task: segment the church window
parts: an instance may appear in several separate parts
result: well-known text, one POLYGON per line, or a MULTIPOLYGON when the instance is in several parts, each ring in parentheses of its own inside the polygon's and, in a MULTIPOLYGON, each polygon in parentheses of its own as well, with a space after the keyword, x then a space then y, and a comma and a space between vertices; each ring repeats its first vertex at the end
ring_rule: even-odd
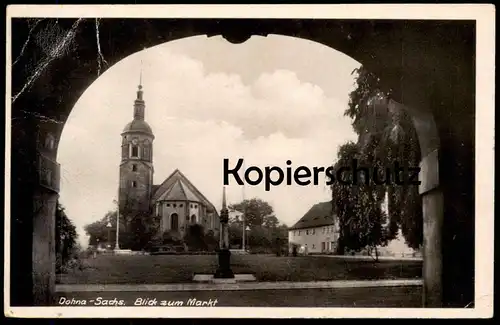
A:
POLYGON ((165 205, 168 207, 170 207, 170 204, 168 203, 165 205))
POLYGON ((178 220, 178 215, 175 213, 171 215, 171 230, 178 230, 178 225, 179 227, 178 220))
POLYGON ((176 208, 177 207, 176 204, 173 204, 173 207, 176 208))
POLYGON ((187 217, 185 218, 188 223, 189 221, 189 216, 185 216, 187 217))
POLYGON ((138 146, 134 145, 132 145, 131 150, 131 157, 138 157, 138 148, 139 150, 138 146))
POLYGON ((191 217, 191 223, 194 223, 192 224, 196 223, 196 217, 197 216, 193 215, 191 217))
POLYGON ((132 167, 132 171, 135 171, 133 172, 137 171, 137 165, 133 164, 132 167))
POLYGON ((196 206, 195 204, 195 208, 198 208, 197 204, 196 206))
POLYGON ((183 204, 180 204, 179 207, 183 207, 183 204))
POLYGON ((131 183, 133 188, 134 187, 135 188, 137 186, 136 181, 132 181, 131 183))

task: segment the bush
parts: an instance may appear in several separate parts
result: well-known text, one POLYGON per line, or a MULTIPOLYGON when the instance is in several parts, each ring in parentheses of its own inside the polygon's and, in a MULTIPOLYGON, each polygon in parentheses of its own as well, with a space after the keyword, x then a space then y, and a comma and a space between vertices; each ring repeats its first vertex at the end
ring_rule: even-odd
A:
POLYGON ((56 241, 55 245, 56 253, 56 273, 66 272, 68 268, 68 263, 78 255, 80 248, 76 242, 77 236, 76 228, 66 215, 64 207, 58 203, 57 204, 55 218, 56 226, 55 233, 56 241))

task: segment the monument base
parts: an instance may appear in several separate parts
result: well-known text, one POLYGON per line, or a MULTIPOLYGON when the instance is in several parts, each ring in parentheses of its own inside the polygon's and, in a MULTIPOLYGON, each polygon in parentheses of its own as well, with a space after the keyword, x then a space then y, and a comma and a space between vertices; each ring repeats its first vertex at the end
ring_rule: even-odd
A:
POLYGON ((218 268, 216 271, 214 275, 214 279, 232 279, 234 278, 234 274, 231 269, 230 266, 230 260, 231 252, 227 249, 223 249, 225 250, 220 250, 218 253, 218 268))
POLYGON ((256 277, 252 274, 234 274, 234 278, 216 278, 215 279, 214 274, 195 274, 193 278, 194 283, 195 282, 202 283, 225 284, 230 283, 251 282, 255 282, 256 281, 256 277))
POLYGON ((115 255, 131 255, 133 254, 132 250, 128 249, 114 249, 113 252, 115 255))

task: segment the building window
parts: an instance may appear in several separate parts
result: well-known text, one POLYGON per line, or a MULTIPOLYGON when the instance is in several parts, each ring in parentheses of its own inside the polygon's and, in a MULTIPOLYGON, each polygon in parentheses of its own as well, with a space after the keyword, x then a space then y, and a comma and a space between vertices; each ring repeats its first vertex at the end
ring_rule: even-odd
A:
POLYGON ((131 148, 131 157, 138 158, 139 154, 139 149, 137 145, 132 145, 131 148))
POLYGON ((299 237, 301 235, 301 231, 299 229, 298 233, 299 237))
POLYGON ((197 204, 196 206, 195 204, 195 208, 198 208, 197 204))
POLYGON ((194 223, 192 224, 196 223, 196 217, 197 216, 193 215, 191 217, 191 223, 194 223))
POLYGON ((132 181, 131 183, 132 187, 135 187, 133 188, 137 187, 136 181, 132 181))
POLYGON ((312 248, 314 249, 315 248, 315 244, 312 244, 312 248))
POLYGON ((176 208, 177 207, 175 203, 173 204, 173 208, 176 208))
POLYGON ((135 172, 137 171, 137 165, 133 164, 132 167, 132 171, 135 172))
POLYGON ((189 216, 186 216, 185 218, 186 222, 189 222, 190 218, 189 220, 189 216))
POLYGON ((315 233, 315 229, 312 229, 312 235, 316 234, 315 233))
POLYGON ((168 203, 165 205, 168 207, 170 207, 170 204, 168 203))

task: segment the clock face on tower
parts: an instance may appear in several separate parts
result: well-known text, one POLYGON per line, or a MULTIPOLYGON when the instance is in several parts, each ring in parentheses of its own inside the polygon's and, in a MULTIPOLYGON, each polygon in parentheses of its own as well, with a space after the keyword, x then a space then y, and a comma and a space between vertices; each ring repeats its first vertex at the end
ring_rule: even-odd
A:
POLYGON ((137 139, 133 139, 132 142, 133 145, 137 145, 138 141, 137 139))

